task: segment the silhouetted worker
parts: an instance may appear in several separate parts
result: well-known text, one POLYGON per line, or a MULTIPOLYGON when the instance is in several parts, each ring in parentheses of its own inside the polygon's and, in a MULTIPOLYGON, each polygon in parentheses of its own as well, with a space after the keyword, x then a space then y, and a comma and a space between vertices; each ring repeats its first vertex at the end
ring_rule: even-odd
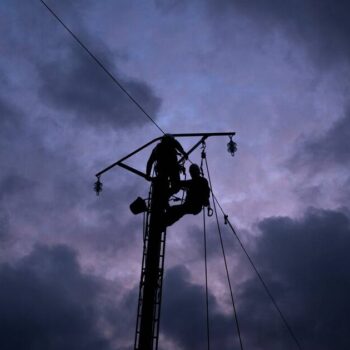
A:
POLYGON ((191 176, 191 180, 180 181, 180 187, 186 190, 187 193, 184 204, 172 206, 168 208, 165 217, 165 225, 169 226, 176 222, 182 217, 187 214, 191 214, 195 215, 199 214, 203 206, 209 206, 210 189, 207 180, 201 175, 199 166, 196 164, 191 164, 189 171, 191 176))
POLYGON ((187 159, 187 155, 184 150, 180 143, 172 136, 166 133, 162 138, 160 143, 156 145, 151 154, 147 163, 146 172, 147 177, 150 178, 153 164, 157 179, 163 181, 170 181, 170 189, 169 196, 179 191, 180 175, 180 171, 181 167, 178 163, 178 159, 177 157, 178 153, 182 154, 187 159))

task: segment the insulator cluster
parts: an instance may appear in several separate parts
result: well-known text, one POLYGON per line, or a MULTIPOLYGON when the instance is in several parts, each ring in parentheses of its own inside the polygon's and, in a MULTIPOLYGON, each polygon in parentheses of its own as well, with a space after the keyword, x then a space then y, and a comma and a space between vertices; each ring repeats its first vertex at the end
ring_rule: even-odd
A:
POLYGON ((100 178, 98 178, 94 185, 94 189, 97 195, 100 195, 98 194, 103 191, 102 190, 103 185, 101 181, 100 182, 100 178))
POLYGON ((230 138, 230 140, 227 145, 227 151, 232 155, 230 156, 234 156, 234 155, 237 150, 237 146, 236 141, 235 143, 232 139, 232 135, 230 138))

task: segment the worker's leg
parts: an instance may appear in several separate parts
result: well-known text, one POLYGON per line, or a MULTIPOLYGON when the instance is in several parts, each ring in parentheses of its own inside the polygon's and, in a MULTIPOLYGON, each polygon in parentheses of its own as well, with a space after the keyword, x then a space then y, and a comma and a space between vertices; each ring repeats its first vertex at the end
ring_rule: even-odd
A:
POLYGON ((175 205, 177 206, 172 206, 168 208, 166 213, 165 216, 165 224, 166 226, 170 226, 180 219, 181 218, 186 214, 189 212, 185 209, 187 209, 185 205, 175 205))
POLYGON ((199 204, 195 204, 188 207, 188 213, 195 215, 198 215, 202 210, 202 205, 199 204))
POLYGON ((153 186, 154 186, 153 190, 157 192, 158 194, 159 205, 164 208, 167 208, 169 204, 169 182, 167 177, 162 174, 158 174, 157 178, 153 181, 153 186))

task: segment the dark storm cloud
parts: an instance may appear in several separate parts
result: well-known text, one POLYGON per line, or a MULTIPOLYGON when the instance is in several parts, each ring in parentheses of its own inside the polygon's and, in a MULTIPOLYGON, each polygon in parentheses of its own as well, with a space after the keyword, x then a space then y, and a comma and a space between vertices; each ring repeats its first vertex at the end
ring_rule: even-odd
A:
MULTIPOLYGON (((72 39, 62 27, 38 1, 32 4, 17 0, 7 1, 1 9, 1 28, 6 28, 6 34, 1 37, 1 66, 0 79, 3 83, 0 101, 0 155, 2 167, 0 175, 0 239, 2 243, 0 247, 1 261, 13 261, 37 242, 46 243, 63 242, 80 251, 83 262, 99 269, 102 257, 114 262, 119 253, 124 258, 126 248, 130 256, 135 248, 135 240, 140 233, 141 222, 129 213, 128 204, 142 193, 143 189, 132 176, 124 182, 126 172, 114 172, 119 179, 116 190, 112 190, 106 180, 103 194, 97 198, 93 191, 94 173, 110 162, 112 152, 119 153, 119 149, 102 152, 101 145, 95 145, 96 133, 90 128, 81 127, 86 125, 103 126, 115 129, 149 122, 110 79, 72 39), (96 159, 96 153, 101 154, 100 159, 96 159)), ((54 9, 92 50, 97 53, 109 69, 120 74, 115 60, 119 53, 111 53, 96 35, 91 23, 85 22, 87 13, 91 10, 91 2, 49 1, 54 9)), ((121 75, 122 83, 153 117, 157 113, 160 101, 146 83, 121 75)))
POLYGON ((137 285, 129 291, 121 300, 116 307, 111 307, 107 304, 103 311, 105 318, 109 324, 114 326, 110 329, 113 334, 113 338, 119 340, 124 338, 126 343, 129 345, 122 345, 121 342, 114 348, 117 350, 128 350, 133 348, 135 332, 137 309, 139 286, 137 285))
MULTIPOLYGON (((102 69, 84 52, 78 47, 70 45, 64 58, 51 60, 53 61, 38 64, 38 70, 41 81, 40 95, 53 107, 63 113, 71 112, 76 116, 77 120, 85 122, 95 127, 104 126, 115 128, 136 125, 140 125, 150 122, 147 118, 125 94, 112 81, 102 69)), ((155 118, 160 106, 160 98, 156 97, 152 89, 144 82, 133 79, 120 78, 120 82, 125 88, 143 107, 151 116, 155 118)), ((106 67, 113 71, 114 64, 111 59, 107 59, 106 55, 100 55, 106 67)), ((121 73, 117 72, 116 76, 120 77, 121 73)))
MULTIPOLYGON (((285 217, 268 218, 262 221, 259 226, 262 233, 257 242, 256 260, 272 291, 304 348, 309 349, 347 349, 350 345, 348 336, 350 304, 347 300, 350 292, 350 272, 348 268, 350 261, 348 250, 350 242, 350 221, 347 214, 339 211, 331 211, 316 209, 310 209, 301 220, 295 220, 285 217)), ((250 281, 243 286, 241 296, 240 313, 245 316, 245 322, 251 325, 249 336, 254 339, 257 329, 265 328, 266 333, 264 339, 272 339, 267 336, 275 331, 274 337, 277 343, 269 341, 268 349, 292 348, 293 342, 288 337, 288 333, 283 331, 283 327, 277 328, 278 315, 265 307, 267 298, 259 292, 256 282, 250 281)))
MULTIPOLYGON (((349 349, 350 343, 347 334, 349 323, 350 304, 347 300, 350 292, 350 272, 348 268, 350 261, 348 250, 350 243, 350 219, 346 212, 317 209, 309 209, 303 218, 296 220, 286 217, 274 217, 263 220, 259 225, 261 233, 254 245, 254 259, 267 284, 301 344, 303 348, 312 350, 349 349)), ((184 266, 177 266, 167 272, 164 283, 161 330, 167 338, 172 340, 183 349, 206 348, 205 312, 205 288, 191 282, 189 272, 184 266)), ((251 349, 296 349, 295 344, 279 317, 262 287, 256 278, 250 278, 237 287, 234 292, 242 336, 243 344, 251 349)), ((219 309, 215 297, 210 293, 209 297, 210 311, 211 337, 213 348, 228 349, 237 343, 237 335, 232 314, 224 314, 219 309)))
MULTIPOLYGON (((85 244, 91 244, 100 253, 132 245, 132 240, 137 231, 130 226, 128 236, 116 234, 115 227, 128 226, 129 220, 135 219, 128 214, 128 220, 123 219, 128 209, 128 204, 143 190, 130 179, 130 184, 125 184, 122 191, 111 191, 107 185, 102 197, 99 201, 94 194, 92 188, 94 179, 92 167, 92 161, 87 165, 81 163, 79 151, 74 150, 76 143, 64 134, 65 130, 61 125, 71 125, 64 123, 60 124, 48 117, 36 117, 27 114, 21 109, 25 106, 16 107, 1 98, 0 103, 1 116, 0 121, 0 155, 3 165, 0 177, 0 209, 6 229, 1 231, 0 235, 2 240, 6 240, 12 245, 19 245, 28 246, 30 241, 51 239, 55 236, 59 239, 66 235, 66 240, 71 240, 72 246, 79 244, 79 237, 85 236, 85 244), (99 225, 85 226, 80 219, 74 218, 77 212, 83 213, 82 203, 86 204, 84 215, 97 215, 96 220, 100 221, 99 225), (35 237, 22 237, 21 224, 30 231, 35 232, 35 237), (47 140, 52 138, 56 142, 58 136, 62 139, 62 143, 57 143, 54 149, 47 140)), ((1 246, 0 250, 6 251, 8 247, 1 246)))
POLYGON ((346 115, 337 121, 322 135, 316 138, 303 141, 302 142, 296 153, 289 161, 289 166, 292 168, 296 168, 305 167, 313 171, 323 169, 327 169, 331 165, 335 165, 347 167, 349 166, 350 158, 350 154, 349 150, 350 146, 350 112, 348 110, 346 115))
MULTIPOLYGON (((115 128, 130 126, 138 126, 150 122, 147 118, 89 55, 68 35, 66 31, 55 19, 51 18, 52 22, 66 39, 65 45, 60 38, 61 47, 56 57, 52 54, 50 59, 37 62, 37 68, 41 81, 40 96, 54 108, 63 113, 71 113, 79 120, 95 127, 103 126, 115 128)), ((110 72, 117 78, 120 83, 133 97, 152 117, 156 118, 161 102, 160 98, 155 95, 151 87, 145 82, 135 79, 125 77, 117 67, 117 62, 120 58, 117 54, 113 54, 101 41, 96 38, 88 26, 83 23, 82 12, 74 16, 75 34, 83 41, 110 72)), ((68 19, 72 20, 69 5, 66 4, 58 10, 63 10, 62 20, 70 26, 68 19)), ((46 10, 45 15, 52 17, 46 10)), ((77 6, 71 9, 78 11, 77 6)))
POLYGON ((327 0, 307 0, 285 1, 267 0, 269 1, 249 0, 234 0, 236 1, 224 0, 214 1, 210 0, 209 3, 212 15, 217 15, 225 12, 243 14, 251 18, 260 25, 265 32, 273 31, 276 28, 283 31, 296 41, 301 42, 309 49, 314 60, 319 64, 324 65, 344 60, 349 63, 350 55, 350 23, 348 19, 348 14, 350 11, 350 5, 348 1, 344 0, 337 1, 327 0))
MULTIPOLYGON (((164 286, 161 325, 161 330, 167 337, 171 339, 183 349, 202 349, 206 348, 206 322, 205 289, 201 286, 190 283, 189 271, 184 266, 176 266, 168 271, 164 280, 164 286)), ((232 318, 219 312, 217 308, 217 303, 213 295, 209 294, 209 303, 212 312, 210 318, 212 333, 212 345, 214 349, 231 349, 234 342, 234 322, 232 318)))
POLYGON ((16 349, 95 349, 111 349, 109 341, 105 338, 97 327, 98 319, 97 307, 98 303, 98 296, 101 291, 101 286, 93 277, 83 274, 80 270, 74 251, 64 246, 57 246, 49 248, 45 246, 37 246, 32 253, 13 265, 3 264, 0 268, 0 279, 1 283, 0 296, 0 328, 0 347, 5 350, 16 349))
MULTIPOLYGON (((97 127, 101 126, 115 129, 119 127, 138 126, 149 123, 148 119, 86 52, 74 40, 63 27, 38 0, 35 6, 26 3, 22 5, 18 0, 3 7, 9 15, 4 17, 5 26, 12 29, 1 40, 5 63, 4 67, 8 66, 8 75, 16 75, 23 70, 14 71, 13 66, 20 65, 31 72, 31 65, 37 70, 37 76, 21 77, 27 85, 31 81, 33 93, 38 89, 39 100, 61 113, 61 118, 73 115, 80 122, 97 127), (22 33, 30 33, 30 38, 26 37, 22 33)), ((148 83, 137 79, 125 76, 118 67, 121 57, 128 55, 110 51, 104 43, 95 33, 89 22, 85 22, 86 13, 91 6, 91 2, 76 1, 73 5, 72 1, 63 1, 56 4, 47 0, 49 5, 98 58, 142 107, 156 120, 161 100, 154 92, 148 83)))

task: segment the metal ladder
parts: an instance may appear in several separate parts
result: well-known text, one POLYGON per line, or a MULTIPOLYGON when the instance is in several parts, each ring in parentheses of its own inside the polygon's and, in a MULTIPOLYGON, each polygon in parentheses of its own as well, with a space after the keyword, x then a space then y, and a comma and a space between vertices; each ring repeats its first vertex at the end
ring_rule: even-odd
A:
MULTIPOLYGON (((145 279, 146 269, 146 264, 148 249, 150 221, 150 201, 148 201, 148 206, 147 211, 144 215, 144 224, 143 241, 144 239, 143 250, 142 263, 138 302, 137 312, 136 329, 134 347, 135 350, 144 350, 139 347, 141 319, 143 308, 143 299, 145 279)), ((153 345, 152 350, 157 350, 158 348, 159 331, 160 321, 161 306, 162 290, 164 267, 165 254, 166 234, 166 229, 161 233, 159 262, 158 269, 158 273, 157 290, 154 303, 155 305, 153 316, 152 324, 153 336, 153 345)), ((152 185, 148 196, 151 198, 152 190, 152 185)))

